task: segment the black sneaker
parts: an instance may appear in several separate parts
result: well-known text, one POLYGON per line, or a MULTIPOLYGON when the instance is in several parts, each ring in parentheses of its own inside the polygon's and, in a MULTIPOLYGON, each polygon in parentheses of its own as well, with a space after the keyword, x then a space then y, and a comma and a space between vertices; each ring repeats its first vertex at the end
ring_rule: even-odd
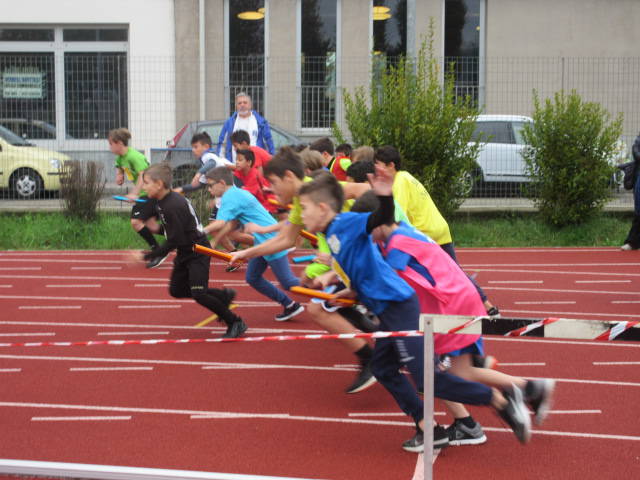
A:
POLYGON ((525 391, 530 392, 526 396, 525 400, 531 407, 534 413, 534 420, 537 425, 541 425, 547 417, 552 404, 553 394, 555 387, 555 380, 547 379, 539 379, 537 380, 529 380, 525 391))
POLYGON ((457 418, 446 430, 448 435, 449 445, 455 446, 466 445, 476 445, 485 443, 487 439, 480 424, 477 421, 472 429, 468 427, 457 418))
POLYGON ((509 425, 520 442, 525 444, 530 440, 531 434, 531 422, 528 411, 524 404, 522 391, 516 386, 512 384, 512 391, 503 391, 504 396, 508 402, 504 409, 497 411, 498 415, 509 425))
POLYGON ((249 327, 240 319, 239 319, 228 325, 227 331, 221 338, 237 338, 241 336, 249 327))
POLYGON ((351 394, 360 392, 368 388, 373 385, 377 381, 375 377, 372 373, 369 364, 362 366, 360 371, 356 377, 354 381, 346 390, 346 394, 351 394))
MULTIPOLYGON (((402 448, 407 451, 415 453, 422 453, 424 450, 424 438, 423 431, 416 427, 416 433, 413 437, 402 444, 402 448)), ((433 429, 433 446, 434 450, 439 450, 449 446, 449 438, 446 429, 440 425, 435 425, 433 429)))
POLYGON ((232 264, 234 265, 230 265, 225 268, 225 272, 229 273, 234 272, 240 269, 241 265, 239 264, 232 264))
POLYGON ((501 317, 501 315, 497 307, 493 306, 487 311, 487 315, 488 315, 490 319, 500 319, 501 317))
POLYGON ((282 313, 276 315, 275 318, 276 321, 286 321, 303 312, 305 308, 300 303, 295 302, 290 307, 285 307, 282 313))
POLYGON ((146 269, 151 269, 155 268, 159 266, 165 261, 168 256, 168 253, 167 255, 153 258, 146 265, 146 269))
POLYGON ((433 445, 434 449, 442 449, 446 447, 450 444, 449 436, 447 430, 443 426, 436 424, 433 429, 433 445))

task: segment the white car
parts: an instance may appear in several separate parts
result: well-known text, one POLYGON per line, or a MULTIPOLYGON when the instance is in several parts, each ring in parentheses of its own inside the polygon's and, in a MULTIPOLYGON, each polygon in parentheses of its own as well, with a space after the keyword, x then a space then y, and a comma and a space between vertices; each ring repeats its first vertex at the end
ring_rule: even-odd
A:
MULTIPOLYGON (((472 174, 474 187, 487 186, 510 182, 517 183, 529 182, 530 178, 526 175, 526 165, 521 153, 525 145, 522 134, 524 126, 533 122, 530 117, 517 115, 478 115, 473 140, 481 139, 482 145, 478 156, 476 169, 472 174)), ((628 151, 625 142, 619 139, 616 155, 609 161, 614 165, 626 161, 628 151)))

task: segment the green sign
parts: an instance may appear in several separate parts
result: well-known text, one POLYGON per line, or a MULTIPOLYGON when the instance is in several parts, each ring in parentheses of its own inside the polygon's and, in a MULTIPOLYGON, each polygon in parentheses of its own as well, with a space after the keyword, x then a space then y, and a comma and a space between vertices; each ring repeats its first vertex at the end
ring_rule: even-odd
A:
POLYGON ((28 72, 13 70, 4 70, 2 77, 2 96, 6 99, 43 99, 43 74, 35 72, 28 72))

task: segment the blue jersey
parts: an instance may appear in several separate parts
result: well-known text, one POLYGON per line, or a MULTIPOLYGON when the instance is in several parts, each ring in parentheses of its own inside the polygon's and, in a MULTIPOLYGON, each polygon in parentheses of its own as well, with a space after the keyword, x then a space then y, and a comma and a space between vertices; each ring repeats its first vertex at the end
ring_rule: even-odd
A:
MULTIPOLYGON (((254 223, 260 226, 267 226, 276 224, 277 222, 252 194, 247 191, 232 186, 221 196, 221 204, 217 213, 216 218, 220 220, 227 221, 237 220, 241 224, 254 223)), ((254 232, 253 237, 256 245, 262 243, 276 235, 276 232, 264 234, 254 232)), ((273 254, 263 256, 267 261, 271 261, 286 255, 287 251, 283 251, 273 254)))
POLYGON ((349 278, 350 286, 357 293, 359 300, 377 315, 383 312, 387 307, 389 302, 401 302, 414 295, 414 290, 403 280, 397 275, 390 265, 386 263, 377 247, 372 242, 366 228, 367 223, 370 213, 362 213, 347 212, 337 215, 328 227, 325 235, 333 257, 338 265, 338 272, 343 271, 349 278))
MULTIPOLYGON (((425 277, 434 287, 436 283, 428 269, 418 262, 414 257, 407 253, 397 249, 391 249, 388 253, 385 259, 388 264, 392 266, 394 270, 404 271, 408 266, 425 277)), ((422 241, 426 243, 435 243, 432 239, 420 232, 410 225, 404 222, 400 222, 399 225, 385 241, 385 245, 388 245, 394 235, 399 234, 422 241)))

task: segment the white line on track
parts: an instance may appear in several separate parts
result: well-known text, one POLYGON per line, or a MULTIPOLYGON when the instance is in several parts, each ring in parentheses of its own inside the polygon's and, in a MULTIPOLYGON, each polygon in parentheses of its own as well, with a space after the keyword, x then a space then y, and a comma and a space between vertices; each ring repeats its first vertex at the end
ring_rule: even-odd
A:
MULTIPOLYGON (((36 279, 45 280, 83 280, 106 281, 123 281, 146 282, 151 282, 155 281, 160 282, 167 282, 166 278, 135 277, 115 276, 116 277, 100 276, 60 275, 0 275, 0 279, 4 279, 15 280, 19 279, 28 280, 36 279)), ((243 280, 209 279, 209 284, 215 284, 220 283, 225 285, 238 286, 243 286, 248 284, 243 280)), ((84 268, 90 270, 94 268, 88 267, 84 268)), ((270 282, 276 286, 277 282, 270 282)), ((107 268, 114 268, 112 267, 104 267, 107 268)), ((10 270, 15 270, 12 267, 10 270)))
POLYGON ((17 259, 0 258, 0 262, 18 262, 22 263, 27 262, 50 263, 79 264, 90 264, 94 263, 99 264, 124 264, 128 263, 124 260, 116 260, 98 259, 94 260, 70 259, 50 259, 34 258, 34 259, 22 257, 17 259))
POLYGON ((598 409, 593 409, 595 410, 549 410, 548 412, 549 414, 564 415, 568 414, 572 415, 574 414, 578 415, 583 414, 602 414, 602 411, 598 409))
POLYGON ((5 369, 0 369, 0 373, 17 373, 22 371, 22 369, 20 368, 3 368, 5 369))
MULTIPOLYGON (((636 382, 628 382, 608 381, 598 380, 576 379, 553 378, 556 382, 571 383, 585 384, 598 385, 626 386, 633 387, 640 387, 640 383, 636 382)), ((544 378, 527 377, 533 379, 542 379, 544 378)))
POLYGON ((346 371, 350 372, 359 370, 356 368, 338 368, 334 367, 312 366, 290 365, 268 364, 234 364, 230 363, 228 364, 223 364, 211 366, 202 366, 202 370, 218 370, 239 369, 264 370, 287 369, 305 370, 326 371, 346 371))
POLYGON ((629 318, 634 319, 638 317, 638 314, 622 314, 606 312, 601 313, 573 312, 568 312, 528 310, 505 309, 500 309, 504 313, 509 313, 530 314, 544 316, 550 315, 555 317, 562 316, 563 318, 567 318, 578 319, 591 319, 592 317, 596 317, 596 319, 603 319, 610 320, 614 318, 629 318))
POLYGON ((99 288, 103 287, 99 284, 48 284, 44 286, 47 288, 99 288))
POLYGON ((30 421, 103 421, 126 420, 131 420, 132 416, 76 416, 74 417, 32 417, 30 421))
POLYGON ((7 284, 2 284, 1 286, 0 284, 0 288, 13 288, 13 285, 7 284))
POLYGON ((134 287, 159 287, 166 288, 168 285, 168 283, 164 283, 162 284, 134 284, 134 287))
MULTIPOLYGON (((549 431, 541 430, 533 430, 531 434, 536 435, 561 436, 566 437, 574 437, 598 439, 615 440, 640 441, 640 436, 615 435, 591 433, 575 432, 549 431)), ((513 434, 512 430, 508 429, 491 427, 483 427, 483 429, 487 431, 513 434)))
POLYGON ((472 270, 475 272, 502 273, 534 274, 547 274, 551 275, 555 274, 562 275, 569 275, 574 276, 578 275, 601 276, 633 277, 640 277, 640 274, 636 273, 601 272, 582 271, 575 271, 571 270, 567 271, 553 270, 539 270, 517 269, 507 269, 485 268, 475 268, 469 269, 465 268, 465 270, 472 270))
POLYGON ((154 367, 72 367, 68 369, 71 371, 82 372, 103 371, 152 371, 154 367))
POLYGON ((72 267, 69 269, 74 270, 122 270, 122 266, 112 266, 108 267, 104 266, 93 266, 91 267, 72 267))
POLYGON ((593 362, 592 361, 593 365, 604 366, 613 366, 634 365, 640 365, 640 361, 621 361, 619 362, 593 362))
POLYGON ((513 304, 520 305, 552 305, 575 304, 578 302, 574 301, 517 301, 513 304))
POLYGON ((18 309, 21 310, 44 310, 48 309, 52 310, 59 309, 80 309, 83 307, 81 306, 73 305, 71 306, 19 306, 18 309))
POLYGON ((640 348, 640 344, 636 343, 614 342, 601 342, 559 339, 555 340, 540 338, 507 337, 501 337, 483 337, 483 341, 512 342, 537 342, 551 344, 574 345, 609 348, 640 348))
POLYGON ((637 296, 639 292, 633 291, 626 292, 624 291, 612 291, 590 290, 580 290, 558 289, 531 288, 505 287, 485 287, 485 289, 495 290, 510 291, 522 291, 529 292, 533 291, 538 292, 543 292, 560 293, 564 294, 568 293, 591 294, 599 294, 616 295, 620 296, 629 295, 637 296))
POLYGON ((604 283, 631 283, 631 280, 575 280, 574 283, 581 284, 585 284, 604 283))
POLYGON ((546 362, 529 362, 531 363, 523 362, 507 363, 499 362, 499 366, 501 367, 506 366, 546 366, 546 362))
POLYGON ((488 263, 490 264, 469 264, 465 263, 461 265, 466 269, 478 267, 555 267, 560 266, 567 267, 596 266, 596 267, 607 266, 640 266, 640 263, 622 262, 618 262, 616 263, 534 263, 528 264, 524 263, 500 264, 488 263))
POLYGON ((168 335, 170 331, 157 331, 141 332, 137 331, 139 332, 99 332, 96 334, 100 336, 121 335, 168 335))
MULTIPOLYGON (((406 417, 406 414, 402 412, 355 412, 353 413, 348 413, 348 417, 385 417, 389 416, 398 417, 406 417)), ((445 416, 447 412, 437 412, 437 411, 432 414, 438 416, 445 416)))
POLYGON ((176 308, 180 308, 183 306, 181 305, 120 305, 119 304, 118 309, 159 309, 176 308))
POLYGON ((529 280, 531 281, 525 280, 489 280, 488 283, 491 284, 542 284, 545 282, 541 280, 529 280))
POLYGON ((0 267, 0 271, 9 270, 14 271, 18 271, 37 270, 42 270, 42 267, 0 267))
POLYGON ((24 336, 54 336, 57 334, 53 332, 37 332, 35 333, 0 333, 0 337, 5 337, 24 336))
POLYGON ((640 303, 640 299, 639 301, 629 300, 612 300, 611 303, 614 304, 636 304, 640 303))

